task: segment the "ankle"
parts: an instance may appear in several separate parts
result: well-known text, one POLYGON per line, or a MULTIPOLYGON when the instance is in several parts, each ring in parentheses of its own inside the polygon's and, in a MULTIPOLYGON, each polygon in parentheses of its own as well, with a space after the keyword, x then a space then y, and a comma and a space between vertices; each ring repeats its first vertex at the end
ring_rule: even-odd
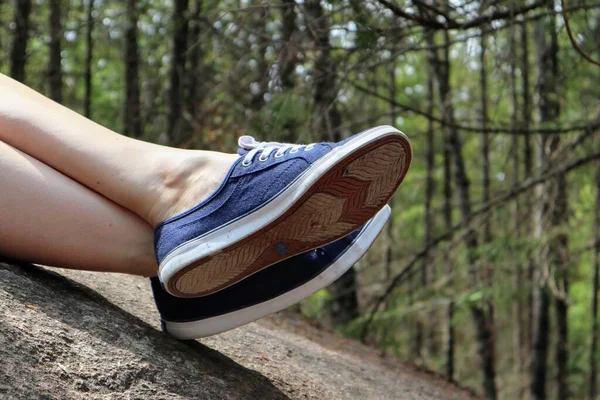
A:
POLYGON ((165 220, 181 213, 194 206, 209 197, 220 185, 231 165, 238 156, 229 154, 200 151, 178 151, 179 154, 170 154, 157 174, 156 196, 149 208, 147 220, 154 227, 165 220))
POLYGON ((195 157, 191 157, 187 152, 181 152, 166 154, 160 165, 156 174, 156 180, 149 208, 147 220, 152 226, 156 226, 161 222, 171 217, 172 209, 177 203, 177 199, 181 199, 196 175, 198 170, 205 170, 207 162, 201 154, 195 157))

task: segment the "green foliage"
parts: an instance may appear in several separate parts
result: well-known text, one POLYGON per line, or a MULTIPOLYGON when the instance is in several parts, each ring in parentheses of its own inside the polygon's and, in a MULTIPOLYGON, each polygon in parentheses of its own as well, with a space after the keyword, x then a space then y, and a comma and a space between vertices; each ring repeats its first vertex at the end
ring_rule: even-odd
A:
POLYGON ((301 312, 306 316, 313 319, 324 319, 328 316, 325 313, 326 310, 325 305, 327 302, 331 300, 331 294, 326 290, 324 289, 317 292, 303 301, 301 308, 301 312))

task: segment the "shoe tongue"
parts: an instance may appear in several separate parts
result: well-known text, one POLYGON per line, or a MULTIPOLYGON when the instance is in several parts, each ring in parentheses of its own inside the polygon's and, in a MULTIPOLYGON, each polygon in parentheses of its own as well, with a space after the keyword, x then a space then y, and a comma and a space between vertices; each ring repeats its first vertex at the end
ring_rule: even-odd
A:
POLYGON ((238 138, 238 145, 239 147, 237 153, 241 156, 245 155, 246 154, 251 150, 260 147, 261 144, 255 140, 252 136, 245 135, 238 138))
POLYGON ((239 147, 237 151, 238 155, 243 156, 256 146, 255 144, 256 142, 253 137, 245 135, 238 138, 238 145, 239 147))
POLYGON ((251 136, 245 135, 238 138, 238 146, 245 149, 250 150, 260 146, 260 142, 258 142, 251 136))
POLYGON ((238 138, 238 145, 239 147, 237 153, 242 156, 246 154, 253 149, 271 147, 292 146, 290 144, 275 142, 259 142, 255 140, 252 136, 245 135, 238 138))

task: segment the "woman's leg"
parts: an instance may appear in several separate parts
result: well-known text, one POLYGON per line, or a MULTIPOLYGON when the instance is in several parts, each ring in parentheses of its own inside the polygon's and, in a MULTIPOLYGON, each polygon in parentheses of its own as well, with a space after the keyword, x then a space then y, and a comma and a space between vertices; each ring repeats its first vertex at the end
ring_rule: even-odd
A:
POLYGON ((139 217, 37 160, 0 141, 0 237, 0 254, 25 261, 61 267, 152 276, 156 274, 157 266, 154 257, 152 228, 139 217))
POLYGON ((237 155, 212 152, 175 149, 144 142, 119 135, 48 99, 42 95, 0 73, 0 140, 41 161, 82 184, 135 213, 154 226, 163 220, 186 210, 209 196, 220 184, 237 155))

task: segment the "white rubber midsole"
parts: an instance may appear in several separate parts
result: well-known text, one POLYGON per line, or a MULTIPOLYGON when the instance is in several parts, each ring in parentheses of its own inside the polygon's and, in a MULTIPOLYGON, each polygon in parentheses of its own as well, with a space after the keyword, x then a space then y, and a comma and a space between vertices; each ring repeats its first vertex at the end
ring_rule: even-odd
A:
POLYGON ((360 134, 343 146, 335 148, 317 161, 300 177, 268 204, 244 217, 223 227, 201 237, 189 241, 173 250, 161 263, 159 267, 158 275, 166 290, 170 287, 168 283, 171 278, 183 268, 202 258, 215 254, 260 230, 282 215, 290 208, 326 173, 341 160, 350 155, 355 151, 376 140, 386 136, 395 135, 406 137, 403 133, 391 126, 381 126, 366 131, 360 134))
POLYGON ((167 332, 176 338, 184 340, 205 337, 229 330, 256 320, 266 315, 279 311, 297 303, 321 289, 326 287, 337 279, 356 263, 366 252, 380 233, 391 214, 391 208, 386 205, 367 225, 352 244, 348 248, 336 261, 319 275, 302 285, 288 292, 270 300, 249 307, 225 314, 197 321, 187 322, 172 322, 163 320, 167 332))

